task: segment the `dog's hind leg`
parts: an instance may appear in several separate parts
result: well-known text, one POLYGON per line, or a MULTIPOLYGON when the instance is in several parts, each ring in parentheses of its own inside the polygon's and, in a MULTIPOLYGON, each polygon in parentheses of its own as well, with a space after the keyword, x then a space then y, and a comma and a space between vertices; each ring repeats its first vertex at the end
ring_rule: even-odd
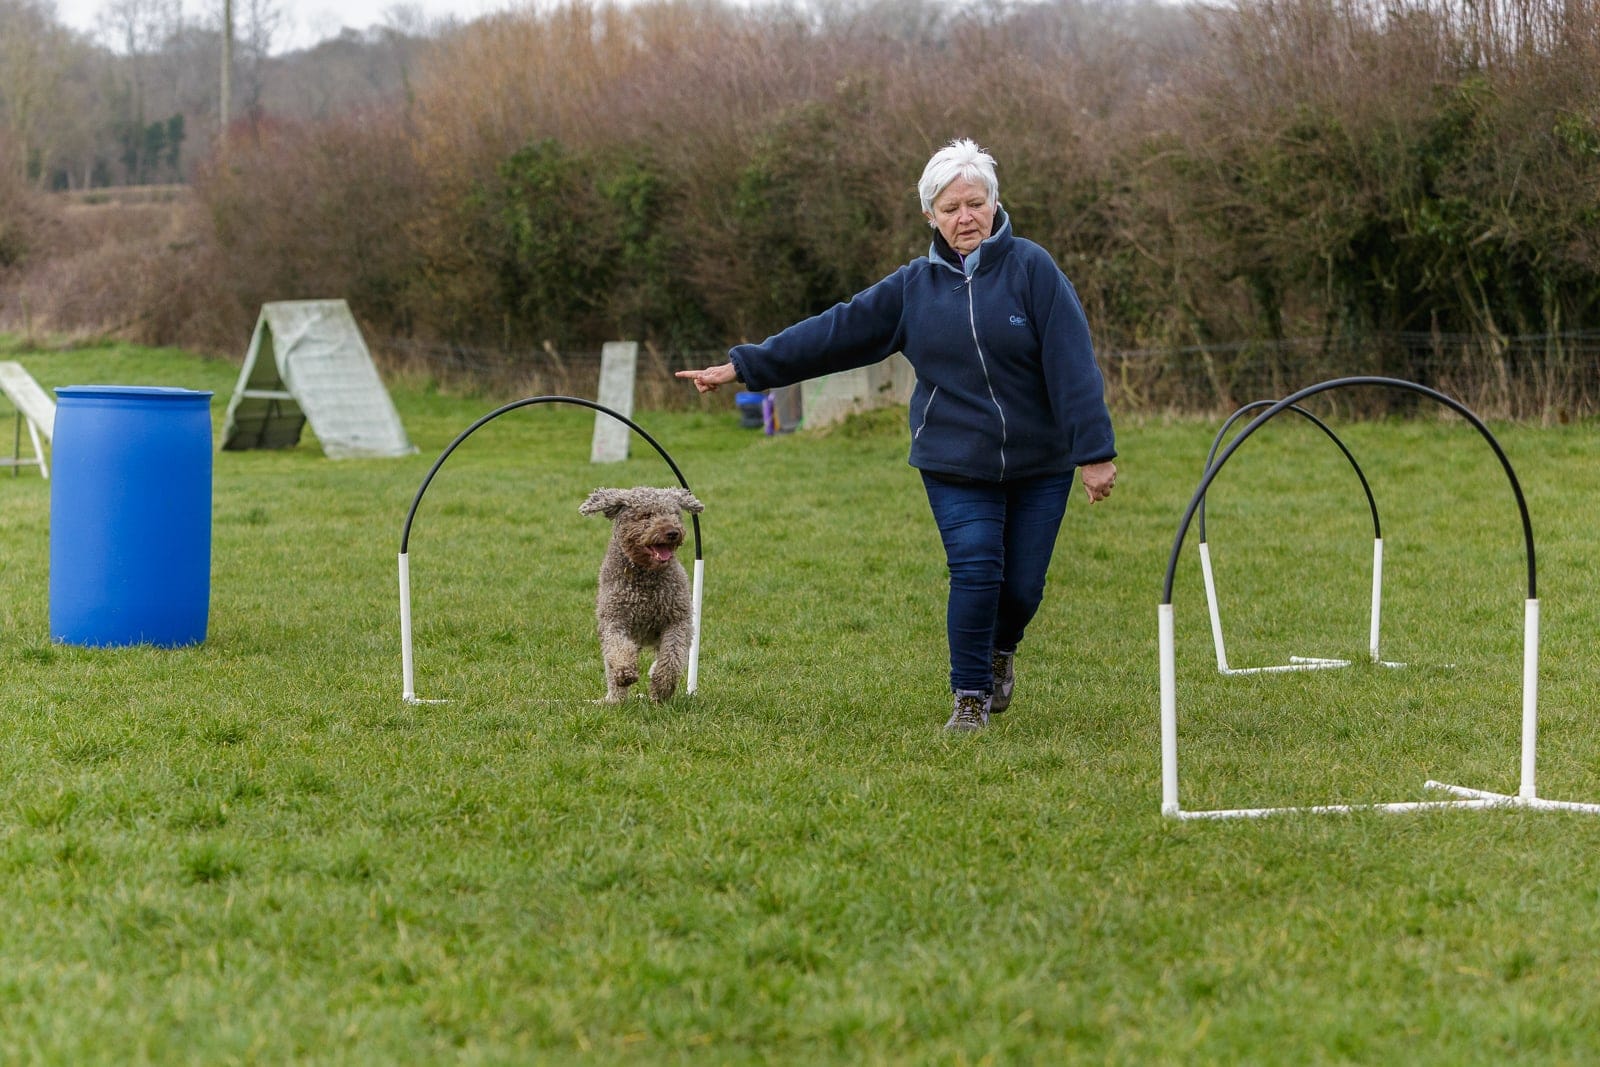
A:
POLYGON ((629 688, 639 680, 639 647, 625 632, 601 630, 600 638, 606 677, 606 694, 601 703, 617 704, 626 699, 629 688))

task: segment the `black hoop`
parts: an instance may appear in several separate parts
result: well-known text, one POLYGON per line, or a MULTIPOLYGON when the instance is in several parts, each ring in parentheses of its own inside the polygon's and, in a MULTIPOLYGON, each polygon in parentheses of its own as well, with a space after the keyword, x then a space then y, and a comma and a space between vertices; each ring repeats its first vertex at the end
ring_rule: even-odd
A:
MULTIPOLYGON (((464 430, 447 446, 436 460, 419 486, 405 519, 400 542, 400 555, 406 555, 412 525, 422 498, 435 475, 452 452, 479 428, 498 417, 519 408, 548 403, 566 403, 588 408, 607 415, 623 423, 650 444, 672 470, 682 488, 691 491, 680 469, 665 449, 644 429, 627 417, 608 407, 582 398, 556 395, 548 395, 526 398, 506 404, 481 417, 464 430)), ((699 515, 690 513, 694 536, 696 560, 703 560, 699 515)))
MULTIPOLYGON (((1381 529, 1375 499, 1362 469, 1342 440, 1319 418, 1309 411, 1296 405, 1290 405, 1288 409, 1308 419, 1333 441, 1352 466, 1362 486, 1368 502, 1373 524, 1374 538, 1381 539, 1381 529)), ((1245 405, 1229 416, 1218 430, 1207 457, 1206 466, 1211 466, 1227 430, 1242 416, 1248 412, 1274 404, 1269 400, 1260 400, 1245 405)), ((1203 499, 1198 512, 1198 531, 1201 542, 1207 541, 1205 507, 1203 499)))
POLYGON ((1521 486, 1501 445, 1477 415, 1458 401, 1432 388, 1408 381, 1383 377, 1359 376, 1331 380, 1307 387, 1275 403, 1251 421, 1207 467, 1180 521, 1171 551, 1165 575, 1161 604, 1171 606, 1177 565, 1184 537, 1197 511, 1202 505, 1208 488, 1226 462, 1247 438, 1273 417, 1304 399, 1332 389, 1356 386, 1378 386, 1414 392, 1430 398, 1454 410, 1469 422, 1487 442, 1499 460, 1508 478, 1520 513, 1525 545, 1527 568, 1527 600, 1537 600, 1535 550, 1531 521, 1521 486))

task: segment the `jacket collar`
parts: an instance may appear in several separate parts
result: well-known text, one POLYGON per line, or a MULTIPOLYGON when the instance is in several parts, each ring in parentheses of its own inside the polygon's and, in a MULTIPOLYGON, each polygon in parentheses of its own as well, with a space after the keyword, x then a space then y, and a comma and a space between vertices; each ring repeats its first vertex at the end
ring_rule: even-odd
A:
POLYGON ((987 265, 997 261, 1009 250, 1012 239, 1009 217, 1002 205, 997 204, 992 232, 967 259, 969 270, 963 268, 962 257, 950 246, 941 233, 935 230, 929 252, 929 259, 939 262, 964 275, 976 272, 980 264, 987 265))

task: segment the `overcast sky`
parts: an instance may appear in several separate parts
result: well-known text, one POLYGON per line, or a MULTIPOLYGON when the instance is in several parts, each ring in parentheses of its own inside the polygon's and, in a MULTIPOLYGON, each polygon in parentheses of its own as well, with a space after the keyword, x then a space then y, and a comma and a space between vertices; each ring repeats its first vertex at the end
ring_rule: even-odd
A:
MULTIPOLYGON (((275 0, 286 16, 273 50, 281 51, 304 47, 337 34, 343 25, 359 30, 388 22, 387 13, 398 7, 418 9, 426 21, 452 16, 467 21, 484 13, 525 6, 515 0, 275 0)), ((89 34, 95 31, 97 17, 108 0, 55 0, 58 20, 72 28, 89 34)), ((219 0, 182 0, 185 18, 195 19, 221 5, 219 0)), ((236 0, 236 12, 242 4, 236 0)))

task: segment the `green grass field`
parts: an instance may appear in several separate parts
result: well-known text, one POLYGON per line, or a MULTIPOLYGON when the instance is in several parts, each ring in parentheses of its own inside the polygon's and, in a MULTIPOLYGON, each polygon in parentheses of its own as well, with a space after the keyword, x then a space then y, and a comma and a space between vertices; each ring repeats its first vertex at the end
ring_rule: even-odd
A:
MULTIPOLYGON (((588 464, 592 412, 551 404, 497 419, 456 452, 425 499, 410 541, 419 694, 447 704, 403 703, 395 558, 406 509, 429 464, 460 430, 503 400, 394 390, 418 456, 331 462, 309 440, 290 452, 216 455, 210 636, 189 650, 83 649, 48 640, 49 485, 32 470, 0 478, 0 1061, 52 1063, 1588 1063, 1600 1057, 1600 816, 1470 810, 1181 823, 1160 817, 1156 609, 1171 543, 1217 421, 1121 418, 1118 497, 1069 509, 1044 608, 1020 654, 1017 703, 980 736, 946 736, 943 556, 894 411, 828 433, 769 438, 741 428, 727 398, 699 413, 640 413, 704 502, 706 588, 699 693, 661 706, 604 707, 591 600, 607 526, 576 511, 595 485, 671 484, 671 475, 642 441, 624 465, 588 464)), ((1427 778, 1516 792, 1525 557, 1512 495, 1489 449, 1459 420, 1345 424, 1333 421, 1371 479, 1386 534, 1384 654, 1406 670, 1366 665, 1372 525, 1355 475, 1326 438, 1298 419, 1268 426, 1240 451, 1211 492, 1207 524, 1234 666, 1280 662, 1290 654, 1354 657, 1349 670, 1225 679, 1216 672, 1192 530, 1174 594, 1185 807, 1422 800, 1427 778)), ((1537 539, 1542 617, 1540 792, 1550 798, 1600 802, 1596 426, 1496 427, 1526 489, 1537 539)), ((114 349, 36 353, 10 348, 42 384, 163 384, 215 390, 219 427, 236 368, 172 352, 114 349)))

